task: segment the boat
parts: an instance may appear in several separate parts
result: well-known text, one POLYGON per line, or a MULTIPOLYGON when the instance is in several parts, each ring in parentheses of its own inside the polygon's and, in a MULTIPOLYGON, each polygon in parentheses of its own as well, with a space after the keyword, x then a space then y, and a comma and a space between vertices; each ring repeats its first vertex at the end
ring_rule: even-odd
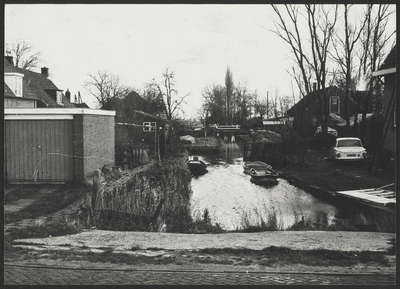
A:
POLYGON ((207 164, 201 160, 198 159, 198 157, 193 157, 193 159, 187 161, 186 164, 187 164, 189 169, 193 172, 202 172, 206 170, 207 166, 207 164))
POLYGON ((244 173, 249 174, 250 174, 251 169, 254 169, 258 171, 261 170, 272 170, 272 167, 269 165, 263 162, 259 161, 247 161, 243 163, 244 173))
POLYGON ((272 169, 265 169, 259 170, 252 168, 250 170, 251 179, 251 183, 252 182, 256 184, 269 185, 273 185, 278 183, 277 177, 280 175, 272 169))

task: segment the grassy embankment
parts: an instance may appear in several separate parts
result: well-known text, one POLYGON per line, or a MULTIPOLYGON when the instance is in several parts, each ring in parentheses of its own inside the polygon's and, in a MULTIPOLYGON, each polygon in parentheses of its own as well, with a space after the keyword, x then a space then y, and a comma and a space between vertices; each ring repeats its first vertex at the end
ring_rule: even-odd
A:
MULTIPOLYGON (((99 229, 120 230, 156 231, 160 229, 167 232, 203 233, 222 232, 221 228, 211 225, 207 210, 202 220, 192 220, 190 209, 190 198, 192 193, 190 185, 191 179, 191 174, 184 161, 186 156, 180 158, 153 164, 147 169, 131 176, 129 180, 119 184, 109 190, 98 199, 97 209, 92 212, 90 203, 91 199, 91 187, 81 185, 69 186, 65 189, 61 189, 51 194, 44 196, 31 205, 19 211, 6 215, 6 223, 11 223, 27 219, 32 219, 58 212, 80 198, 87 200, 80 207, 77 215, 47 220, 39 223, 34 223, 26 228, 16 229, 6 234, 5 243, 8 248, 14 239, 38 237, 58 236, 80 232, 84 229, 95 227, 99 229), (149 214, 139 217, 132 210, 139 199, 138 204, 143 212, 147 211, 153 214, 147 222, 143 222, 149 214), (164 201, 158 213, 154 207, 155 203, 149 201, 157 195, 164 201), (141 199, 136 198, 137 195, 141 195, 141 199), (157 213, 156 220, 153 213, 157 213)), ((7 196, 6 203, 28 194, 22 190, 21 192, 7 196)))
MULTIPOLYGON (((63 219, 44 224, 13 231, 5 236, 5 256, 7 260, 19 259, 30 260, 38 257, 42 259, 77 260, 83 258, 92 262, 108 262, 121 264, 170 264, 183 265, 193 263, 239 265, 248 266, 252 265, 265 266, 292 264, 331 266, 349 266, 360 263, 368 265, 372 263, 379 264, 384 266, 388 265, 386 254, 394 254, 394 247, 387 252, 342 252, 326 250, 319 250, 301 251, 285 248, 269 247, 262 250, 236 249, 208 249, 186 252, 169 252, 168 256, 148 256, 116 253, 110 248, 104 248, 103 253, 86 252, 56 251, 48 250, 35 254, 31 254, 31 250, 11 247, 11 241, 15 239, 35 237, 42 237, 55 236, 78 233, 92 224, 87 224, 87 218, 63 219)), ((212 225, 207 209, 204 213, 202 220, 191 220, 190 211, 187 206, 187 201, 190 194, 190 190, 184 190, 182 195, 171 196, 165 203, 170 203, 170 208, 164 214, 167 231, 201 233, 218 233, 222 231, 219 227, 212 225)), ((147 171, 146 177, 150 178, 154 177, 159 180, 158 186, 165 189, 172 184, 186 186, 191 179, 182 160, 163 164, 156 164, 147 171), (177 173, 182 183, 173 182, 171 176, 177 173)), ((260 226, 253 228, 249 225, 247 231, 274 230, 279 226, 273 213, 267 221, 260 220, 260 226)), ((67 196, 58 193, 54 202, 60 202, 67 196)), ((46 210, 30 214, 30 216, 38 216, 46 210)), ((81 194, 88 193, 89 188, 82 188, 81 194)), ((64 205, 56 206, 49 212, 53 212, 64 205)), ((132 247, 132 251, 141 251, 140 247, 132 247)), ((49 205, 49 198, 42 203, 49 205)))

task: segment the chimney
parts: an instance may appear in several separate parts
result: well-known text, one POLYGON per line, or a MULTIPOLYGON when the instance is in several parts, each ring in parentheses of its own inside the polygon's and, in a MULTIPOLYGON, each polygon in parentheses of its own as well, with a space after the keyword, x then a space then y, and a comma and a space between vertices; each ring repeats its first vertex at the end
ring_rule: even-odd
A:
POLYGON ((69 102, 70 101, 71 103, 71 97, 70 99, 71 94, 68 88, 67 89, 67 90, 65 94, 65 95, 69 102))
POLYGON ((13 56, 11 56, 7 55, 6 57, 5 55, 6 60, 13 66, 14 66, 13 60, 13 56))
POLYGON ((317 89, 317 84, 315 81, 313 84, 313 91, 316 91, 317 89))
POLYGON ((46 77, 50 76, 49 75, 48 73, 49 69, 45 67, 42 67, 41 70, 41 74, 45 76, 46 77))

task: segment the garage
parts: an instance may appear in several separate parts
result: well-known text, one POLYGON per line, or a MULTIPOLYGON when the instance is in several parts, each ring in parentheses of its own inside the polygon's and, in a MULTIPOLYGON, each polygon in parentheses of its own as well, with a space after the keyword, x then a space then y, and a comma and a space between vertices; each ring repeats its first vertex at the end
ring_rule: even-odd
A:
POLYGON ((5 124, 5 151, 6 179, 10 182, 68 182, 73 180, 73 167, 74 163, 73 152, 73 123, 72 116, 67 116, 68 119, 6 119, 5 124))

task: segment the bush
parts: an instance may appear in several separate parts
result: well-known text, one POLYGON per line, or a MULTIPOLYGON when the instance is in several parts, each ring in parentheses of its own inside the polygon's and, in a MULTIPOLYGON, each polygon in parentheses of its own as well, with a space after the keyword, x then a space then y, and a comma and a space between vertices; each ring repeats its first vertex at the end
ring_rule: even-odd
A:
POLYGON ((206 233, 223 233, 224 231, 217 222, 215 225, 212 225, 211 220, 207 207, 204 211, 203 218, 202 220, 198 220, 194 221, 190 230, 191 233, 203 234, 206 233))
POLYGON ((190 198, 192 193, 190 185, 191 179, 191 174, 185 163, 185 157, 177 159, 166 160, 163 162, 156 162, 146 170, 140 172, 107 188, 100 194, 96 201, 96 206, 95 221, 96 227, 103 229, 126 230, 155 231, 162 229, 171 232, 188 232, 191 226, 192 222, 190 211, 190 198))

